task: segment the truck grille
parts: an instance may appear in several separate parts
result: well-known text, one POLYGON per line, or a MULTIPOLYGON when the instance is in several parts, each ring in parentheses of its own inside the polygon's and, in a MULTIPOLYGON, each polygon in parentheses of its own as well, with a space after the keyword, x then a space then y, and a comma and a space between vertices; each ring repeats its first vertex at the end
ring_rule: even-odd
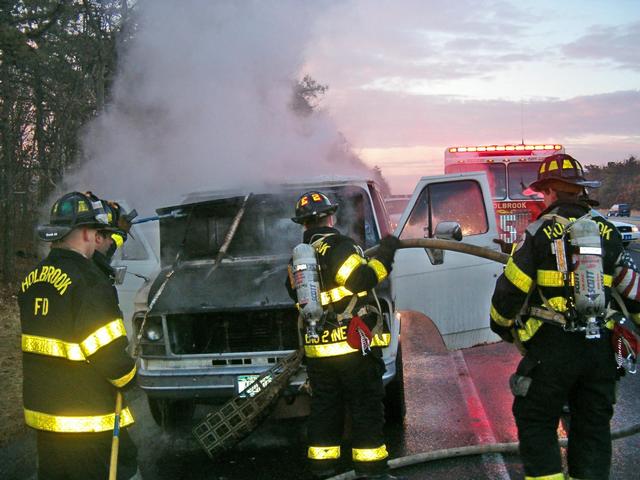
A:
POLYGON ((500 238, 504 241, 510 243, 516 243, 521 235, 526 229, 531 220, 529 210, 524 210, 524 211, 498 215, 499 219, 500 238))
POLYGON ((298 348, 297 313, 293 308, 289 310, 270 310, 210 313, 196 314, 179 314, 167 316, 167 326, 171 351, 175 354, 192 354, 256 352, 290 350, 298 348))

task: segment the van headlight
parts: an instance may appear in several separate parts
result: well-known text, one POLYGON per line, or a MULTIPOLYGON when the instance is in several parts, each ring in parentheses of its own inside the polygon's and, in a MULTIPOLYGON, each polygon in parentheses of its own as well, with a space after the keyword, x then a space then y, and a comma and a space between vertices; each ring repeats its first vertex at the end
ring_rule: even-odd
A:
POLYGON ((636 227, 635 225, 631 227, 631 232, 636 233, 638 233, 639 229, 637 225, 636 227))
POLYGON ((153 342, 157 342, 163 338, 163 332, 162 317, 149 317, 144 321, 144 315, 141 315, 135 318, 136 330, 139 332, 144 323, 144 330, 143 335, 144 339, 153 342))

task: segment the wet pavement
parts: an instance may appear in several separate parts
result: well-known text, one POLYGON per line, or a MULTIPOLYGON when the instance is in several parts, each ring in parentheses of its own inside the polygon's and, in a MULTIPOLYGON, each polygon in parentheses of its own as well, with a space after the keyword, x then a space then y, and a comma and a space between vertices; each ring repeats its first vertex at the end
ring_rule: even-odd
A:
MULTIPOLYGON (((508 378, 521 356, 512 345, 501 343, 480 346, 455 352, 446 352, 434 331, 414 318, 403 319, 403 347, 405 394, 407 413, 403 424, 386 425, 387 444, 392 458, 428 451, 480 444, 516 441, 516 432, 511 412, 512 397, 508 387, 508 378)), ((305 438, 304 421, 300 419, 269 420, 231 452, 213 462, 201 450, 187 427, 172 435, 163 432, 154 423, 149 412, 144 394, 138 389, 127 396, 138 421, 130 431, 138 446, 142 472, 145 479, 216 479, 220 480, 303 479, 308 477, 305 467, 305 438)), ((396 472, 412 480, 487 479, 512 479, 524 478, 518 456, 514 454, 487 454, 479 456, 446 459, 401 469, 396 472)), ((32 478, 35 470, 34 463, 35 436, 30 432, 0 451, 0 478, 20 480, 32 478)), ((627 427, 640 421, 640 388, 639 376, 628 375, 619 382, 618 399, 612 424, 613 430, 627 427)), ((615 441, 611 479, 622 480, 638 478, 640 442, 640 435, 615 441)), ((195 416, 204 417, 208 408, 199 406, 195 416)), ((347 457, 342 466, 345 471, 350 466, 347 457)), ((349 452, 349 444, 345 441, 342 451, 349 452)), ((633 256, 638 260, 640 251, 634 251, 633 256)))

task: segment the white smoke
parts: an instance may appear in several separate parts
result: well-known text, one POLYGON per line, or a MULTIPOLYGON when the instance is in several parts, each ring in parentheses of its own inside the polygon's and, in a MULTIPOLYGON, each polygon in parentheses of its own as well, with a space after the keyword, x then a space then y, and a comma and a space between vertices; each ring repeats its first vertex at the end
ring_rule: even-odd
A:
POLYGON ((196 190, 232 189, 317 175, 364 173, 366 166, 348 161, 352 156, 341 148, 342 140, 332 119, 320 111, 304 118, 291 110, 292 84, 305 74, 302 70, 311 42, 315 19, 331 10, 328 2, 301 2, 296 0, 262 1, 189 1, 155 0, 139 3, 138 31, 123 56, 110 105, 88 128, 84 140, 86 164, 72 180, 73 187, 83 190, 90 189, 100 196, 129 200, 129 204, 146 213, 160 206, 178 202, 183 194, 196 190))

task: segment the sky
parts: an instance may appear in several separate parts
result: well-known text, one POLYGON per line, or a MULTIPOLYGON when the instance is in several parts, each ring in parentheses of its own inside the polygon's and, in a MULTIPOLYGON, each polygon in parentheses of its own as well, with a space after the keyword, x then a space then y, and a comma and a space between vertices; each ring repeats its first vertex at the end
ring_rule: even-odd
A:
POLYGON ((327 14, 319 18, 306 53, 305 71, 330 88, 321 104, 366 164, 379 166, 395 193, 409 193, 420 176, 443 172, 443 152, 448 146, 517 143, 560 143, 583 164, 599 164, 640 155, 640 0, 595 1, 423 0, 356 0, 329 6, 327 14))
POLYGON ((94 191, 107 198, 128 199, 130 205, 145 213, 178 202, 193 190, 258 190, 262 185, 304 180, 319 175, 369 175, 368 167, 379 166, 394 194, 411 193, 420 176, 443 173, 444 150, 449 146, 525 143, 560 143, 584 165, 620 161, 640 153, 640 0, 595 1, 507 0, 215 0, 139 0, 135 36, 119 54, 118 71, 109 105, 83 133, 84 168, 70 180, 70 187, 94 191), (329 87, 312 116, 300 116, 291 109, 293 84, 307 74, 329 87))

